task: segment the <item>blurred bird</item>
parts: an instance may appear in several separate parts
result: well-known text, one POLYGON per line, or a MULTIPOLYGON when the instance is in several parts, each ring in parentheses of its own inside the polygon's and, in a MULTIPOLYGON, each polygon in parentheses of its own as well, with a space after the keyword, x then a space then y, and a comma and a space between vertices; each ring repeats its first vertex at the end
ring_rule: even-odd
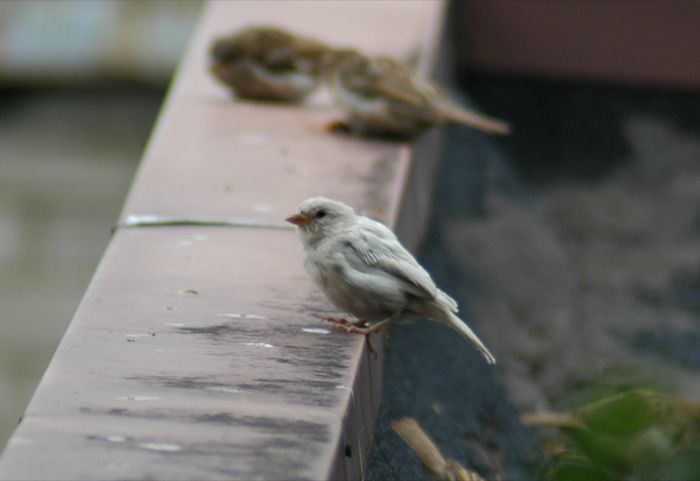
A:
POLYGON ((427 470, 432 481, 483 481, 483 478, 476 473, 465 468, 459 463, 452 459, 445 459, 441 452, 430 438, 413 418, 408 417, 398 420, 392 421, 391 426, 404 440, 414 452, 423 466, 427 470))
POLYGON ((209 69, 218 80, 232 89, 238 96, 254 99, 293 102, 300 101, 318 87, 320 80, 321 61, 329 48, 321 42, 300 36, 278 28, 269 26, 252 26, 216 40, 210 50, 211 65, 209 69))
POLYGON ((490 134, 507 135, 510 130, 509 125, 502 121, 464 108, 456 104, 428 80, 412 74, 406 66, 389 57, 368 57, 354 50, 335 50, 327 53, 323 61, 323 77, 336 103, 347 114, 347 121, 331 124, 332 129, 344 129, 363 134, 387 135, 403 138, 413 137, 431 126, 448 123, 458 123, 470 126, 490 134))
MULTIPOLYGON (((536 412, 522 415, 523 424, 558 427, 565 431, 574 443, 575 452, 561 447, 555 451, 559 457, 575 459, 578 466, 591 467, 611 475, 613 479, 668 479, 668 473, 678 473, 679 465, 700 467, 700 403, 649 390, 634 389, 594 402, 567 413, 536 412), (581 463, 583 458, 590 464, 581 463)), ((679 474, 675 479, 687 479, 679 474)))
POLYGON ((297 226, 304 249, 304 265, 313 280, 336 306, 356 316, 360 321, 351 323, 343 319, 326 319, 349 332, 371 334, 390 322, 425 317, 440 322, 457 331, 477 348, 489 364, 495 363, 494 357, 469 327, 456 315, 458 308, 456 301, 437 288, 430 276, 401 244, 393 233, 384 225, 367 217, 355 215, 352 208, 342 203, 321 197, 313 197, 301 203, 296 214, 289 217, 287 221, 297 226))

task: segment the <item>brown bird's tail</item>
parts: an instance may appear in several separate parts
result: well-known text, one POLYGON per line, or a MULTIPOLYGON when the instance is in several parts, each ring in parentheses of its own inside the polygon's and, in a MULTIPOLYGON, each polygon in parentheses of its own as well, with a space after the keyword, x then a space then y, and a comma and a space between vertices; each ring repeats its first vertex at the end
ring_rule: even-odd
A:
POLYGON ((500 135, 508 135, 511 130, 510 125, 505 121, 476 112, 467 110, 447 101, 439 102, 438 108, 441 115, 445 120, 463 124, 483 131, 489 134, 500 135))

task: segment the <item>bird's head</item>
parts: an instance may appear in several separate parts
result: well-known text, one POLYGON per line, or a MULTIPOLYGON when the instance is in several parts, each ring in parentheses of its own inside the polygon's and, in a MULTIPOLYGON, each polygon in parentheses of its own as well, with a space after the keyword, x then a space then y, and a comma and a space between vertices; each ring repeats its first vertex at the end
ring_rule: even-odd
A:
POLYGON ((217 38, 213 43, 209 52, 211 60, 216 63, 227 63, 246 58, 264 59, 270 51, 292 48, 297 40, 295 35, 282 29, 265 25, 256 25, 238 30, 229 35, 217 38))
POLYGON ((291 223, 297 226, 304 242, 312 244, 316 243, 325 237, 344 229, 345 227, 353 222, 355 215, 352 208, 340 202, 322 197, 314 197, 304 201, 299 205, 297 213, 287 218, 286 221, 291 223))

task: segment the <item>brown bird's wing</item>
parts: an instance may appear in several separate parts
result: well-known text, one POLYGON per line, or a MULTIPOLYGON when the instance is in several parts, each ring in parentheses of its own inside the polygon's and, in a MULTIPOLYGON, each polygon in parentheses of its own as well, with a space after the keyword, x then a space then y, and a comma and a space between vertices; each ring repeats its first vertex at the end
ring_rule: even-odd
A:
POLYGON ((426 104, 426 98, 413 84, 410 73, 404 66, 392 59, 384 57, 371 59, 364 57, 354 57, 353 62, 353 67, 344 71, 346 86, 355 93, 368 98, 380 98, 392 102, 396 102, 420 108, 424 108, 426 104))
POLYGON ((313 59, 311 67, 315 73, 320 69, 320 60, 322 56, 328 49, 327 45, 313 39, 300 36, 279 28, 270 26, 254 26, 239 31, 230 36, 219 39, 214 45, 211 52, 212 58, 219 62, 227 62, 248 59, 257 61, 269 69, 278 71, 303 69, 308 70, 309 62, 313 59))
POLYGON ((429 80, 412 74, 406 66, 393 59, 386 57, 380 57, 371 61, 371 66, 375 71, 377 75, 367 75, 373 82, 368 88, 393 103, 392 107, 396 110, 398 115, 410 115, 425 122, 430 123, 449 121, 460 123, 479 129, 491 134, 507 135, 510 131, 509 124, 501 120, 473 111, 468 110, 460 106, 453 101, 439 88, 429 80))
POLYGON ((316 74, 320 72, 322 56, 329 50, 328 46, 320 42, 302 37, 295 37, 293 41, 285 45, 280 45, 276 48, 271 48, 266 51, 266 61, 269 67, 273 69, 291 69, 312 72, 316 74))
MULTIPOLYGON (((409 118, 420 124, 430 125, 442 122, 445 118, 445 114, 439 107, 443 102, 443 97, 428 80, 413 75, 406 66, 393 59, 385 57, 379 57, 372 62, 379 73, 373 86, 378 95, 385 99, 396 117, 409 118)), ((445 96, 445 103, 450 102, 445 96)))
POLYGON ((393 59, 384 57, 380 57, 371 62, 370 67, 373 71, 374 75, 369 76, 373 81, 371 88, 380 95, 390 100, 409 104, 419 108, 425 107, 427 100, 424 94, 416 88, 411 75, 407 68, 393 59))

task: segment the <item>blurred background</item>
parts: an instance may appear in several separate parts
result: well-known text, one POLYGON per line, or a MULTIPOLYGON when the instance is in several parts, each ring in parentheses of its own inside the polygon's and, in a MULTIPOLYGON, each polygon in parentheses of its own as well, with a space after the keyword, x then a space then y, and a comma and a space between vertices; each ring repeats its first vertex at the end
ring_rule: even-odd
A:
POLYGON ((419 256, 440 287, 460 301, 460 311, 499 360, 495 369, 487 368, 472 350, 440 325, 421 323, 392 327, 386 346, 384 394, 367 479, 422 479, 420 464, 391 428, 391 421, 408 415, 418 420, 446 454, 489 480, 700 480, 700 122, 699 3, 611 0, 603 2, 504 1, 451 2, 445 46, 451 53, 455 97, 513 124, 513 134, 499 139, 455 125, 445 129, 440 174, 434 193, 432 224, 419 256))
POLYGON ((1 450, 16 424, 78 304, 102 254, 163 99, 170 77, 186 46, 201 6, 200 0, 168 1, 30 1, 0 1, 0 446, 1 450))

